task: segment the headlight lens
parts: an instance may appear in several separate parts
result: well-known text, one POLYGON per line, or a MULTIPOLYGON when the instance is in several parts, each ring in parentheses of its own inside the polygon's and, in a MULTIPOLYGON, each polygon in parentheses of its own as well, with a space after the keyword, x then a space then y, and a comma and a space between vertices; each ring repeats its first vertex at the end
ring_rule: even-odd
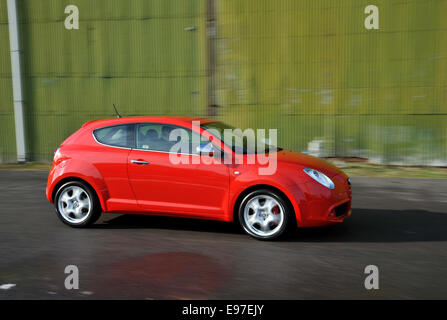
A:
POLYGON ((304 171, 307 174, 312 178, 324 186, 330 189, 334 189, 334 184, 332 180, 324 174, 316 170, 308 168, 305 168, 304 171))

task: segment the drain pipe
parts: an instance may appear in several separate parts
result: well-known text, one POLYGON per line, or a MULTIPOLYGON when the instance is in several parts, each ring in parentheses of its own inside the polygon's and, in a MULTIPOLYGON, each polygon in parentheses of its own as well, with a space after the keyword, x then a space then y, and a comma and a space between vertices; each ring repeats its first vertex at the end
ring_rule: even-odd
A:
POLYGON ((9 27, 10 47, 13 91, 14 109, 15 129, 17 152, 17 162, 26 162, 26 147, 25 138, 24 117, 23 100, 22 79, 20 59, 20 48, 18 26, 18 20, 16 0, 7 0, 8 19, 9 27))
POLYGON ((216 105, 215 82, 215 44, 216 32, 215 9, 215 0, 207 0, 206 4, 207 16, 206 26, 207 60, 207 87, 208 85, 207 94, 207 112, 209 117, 215 117, 217 114, 216 105))

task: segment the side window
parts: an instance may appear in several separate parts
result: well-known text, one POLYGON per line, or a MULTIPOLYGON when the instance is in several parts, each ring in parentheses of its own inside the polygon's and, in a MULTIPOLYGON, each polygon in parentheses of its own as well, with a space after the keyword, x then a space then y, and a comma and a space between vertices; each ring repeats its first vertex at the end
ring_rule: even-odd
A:
POLYGON ((181 140, 187 140, 186 134, 187 130, 174 125, 167 124, 153 123, 147 123, 143 124, 137 124, 136 144, 138 149, 158 151, 165 152, 176 152, 172 149, 176 149, 175 144, 181 140), (175 130, 175 132, 181 132, 181 137, 176 137, 170 134, 175 130))
POLYGON ((116 125, 118 126, 113 126, 97 129, 93 131, 93 133, 97 141, 103 144, 112 146, 132 148, 133 144, 133 125, 116 125))
POLYGON ((215 153, 216 151, 216 147, 207 139, 199 134, 195 132, 192 132, 191 147, 191 153, 194 154, 199 154, 199 147, 205 147, 205 146, 209 149, 214 150, 215 153))
POLYGON ((169 141, 166 138, 165 140, 161 125, 159 124, 147 123, 149 124, 138 124, 137 127, 136 141, 136 145, 138 149, 150 150, 159 151, 164 151, 168 152, 170 147, 169 141))
POLYGON ((200 135, 188 129, 175 125, 155 123, 137 124, 136 144, 138 149, 175 153, 198 154, 197 148, 200 144, 209 143, 209 141, 204 141, 204 138, 200 135))

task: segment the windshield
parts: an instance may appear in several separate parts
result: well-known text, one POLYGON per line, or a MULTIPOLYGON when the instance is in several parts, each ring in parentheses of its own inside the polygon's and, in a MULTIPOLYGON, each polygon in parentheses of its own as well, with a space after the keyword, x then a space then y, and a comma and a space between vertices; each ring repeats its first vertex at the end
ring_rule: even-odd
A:
POLYGON ((249 129, 242 131, 241 129, 237 129, 222 122, 215 121, 217 122, 212 122, 201 124, 201 127, 220 139, 237 154, 250 154, 274 152, 281 150, 281 149, 274 146, 266 144, 265 139, 261 139, 264 141, 257 141, 255 130, 249 129))

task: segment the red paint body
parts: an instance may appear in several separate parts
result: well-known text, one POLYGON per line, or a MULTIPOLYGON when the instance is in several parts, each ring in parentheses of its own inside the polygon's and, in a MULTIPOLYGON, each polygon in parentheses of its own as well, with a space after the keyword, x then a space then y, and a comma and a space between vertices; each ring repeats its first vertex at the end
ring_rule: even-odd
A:
MULTIPOLYGON (((277 151, 277 171, 271 175, 258 175, 258 167, 267 167, 258 163, 248 164, 244 159, 245 155, 237 154, 220 141, 212 141, 221 147, 226 155, 234 159, 233 164, 172 164, 169 160, 169 153, 107 146, 97 142, 92 133, 95 129, 119 124, 134 123, 162 123, 178 125, 209 137, 209 133, 200 128, 192 125, 193 119, 205 123, 213 120, 184 117, 134 117, 93 121, 85 123, 82 128, 66 139, 55 154, 53 165, 49 173, 46 194, 49 201, 53 203, 55 193, 60 185, 68 179, 82 179, 92 187, 98 196, 103 212, 153 214, 230 221, 234 221, 234 209, 240 195, 249 188, 265 184, 280 191, 288 198, 294 209, 298 227, 320 226, 340 222, 350 214, 351 204, 351 188, 344 173, 332 165, 321 159, 290 151, 277 151), (312 168, 322 172, 332 179, 335 185, 335 189, 327 189, 303 172, 303 168, 312 168), (131 162, 131 160, 141 160, 151 162, 146 167, 131 162), (337 216, 331 214, 334 208, 339 208, 337 216)), ((191 154, 189 157, 206 157, 191 154)))

